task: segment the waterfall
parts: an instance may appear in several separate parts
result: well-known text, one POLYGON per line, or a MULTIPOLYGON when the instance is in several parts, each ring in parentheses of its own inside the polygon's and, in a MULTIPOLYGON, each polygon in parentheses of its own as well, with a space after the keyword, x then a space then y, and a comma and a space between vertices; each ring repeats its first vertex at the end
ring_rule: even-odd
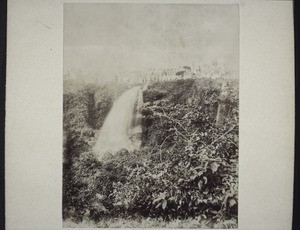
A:
POLYGON ((129 151, 133 150, 139 147, 138 142, 132 141, 131 132, 132 126, 132 122, 134 118, 135 114, 135 105, 137 101, 139 95, 141 91, 139 86, 130 89, 124 92, 114 103, 101 129, 100 130, 99 135, 93 150, 97 155, 99 160, 101 160, 106 152, 113 154, 118 151, 125 148, 129 151))

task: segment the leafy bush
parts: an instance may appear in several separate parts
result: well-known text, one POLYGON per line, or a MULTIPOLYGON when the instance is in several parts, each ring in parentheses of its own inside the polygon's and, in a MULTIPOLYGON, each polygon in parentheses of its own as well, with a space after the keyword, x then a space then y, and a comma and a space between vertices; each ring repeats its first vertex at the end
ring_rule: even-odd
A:
MULTIPOLYGON (((84 187, 80 181, 81 177, 77 179, 79 171, 75 166, 79 163, 84 163, 85 152, 89 152, 96 136, 97 131, 102 125, 113 103, 114 98, 121 94, 129 86, 113 84, 99 86, 91 84, 88 84, 80 87, 75 88, 79 90, 73 90, 69 89, 67 93, 64 94, 63 107, 63 130, 64 134, 63 171, 63 196, 64 218, 72 216, 76 219, 80 219, 84 212, 84 206, 87 202, 86 196, 89 196, 87 191, 82 193, 84 187), (83 200, 78 201, 81 196, 83 200)), ((72 82, 68 82, 70 85, 72 82)))
MULTIPOLYGON (((184 101, 184 95, 178 96, 178 81, 166 83, 168 87, 161 82, 160 88, 167 88, 171 91, 158 101, 155 97, 149 97, 142 110, 144 130, 143 139, 146 153, 141 158, 137 168, 128 167, 128 179, 126 183, 119 183, 115 185, 115 197, 121 202, 129 203, 129 212, 136 212, 145 217, 151 217, 155 218, 162 217, 166 220, 179 218, 184 219, 190 217, 199 217, 210 220, 214 224, 223 221, 237 218, 237 200, 238 178, 237 174, 238 154, 238 119, 237 108, 227 110, 227 114, 223 114, 227 118, 221 126, 216 125, 215 118, 217 105, 220 101, 219 97, 221 84, 215 84, 216 89, 212 86, 213 80, 204 79, 208 85, 202 84, 201 91, 193 89, 196 84, 186 84, 184 92, 201 92, 201 96, 192 94, 184 101), (186 103, 191 97, 195 97, 192 103, 186 103)), ((154 90, 150 87, 149 91, 152 95, 154 90)), ((237 101, 233 101, 234 105, 237 105, 237 101)))
MULTIPOLYGON (((84 148, 88 134, 81 142, 75 141, 74 152, 80 147, 79 153, 72 158, 72 174, 69 181, 64 188, 66 197, 64 217, 79 221, 87 218, 96 222, 112 220, 116 218, 121 218, 133 220, 161 220, 160 223, 190 220, 190 224, 196 222, 200 226, 229 228, 237 225, 238 188, 238 82, 221 79, 210 79, 205 78, 153 83, 144 93, 144 104, 141 109, 143 126, 143 134, 142 138, 143 146, 140 150, 131 152, 123 150, 114 155, 109 156, 102 162, 98 161, 88 147, 84 148), (220 124, 215 121, 221 110, 223 119, 220 124)), ((79 105, 76 110, 78 114, 77 122, 82 120, 90 112, 79 105)), ((103 105, 110 104, 109 99, 103 99, 103 105)), ((80 96, 77 101, 85 101, 80 96)), ((72 122, 72 118, 68 117, 68 122, 72 122)), ((99 111, 106 111, 103 106, 99 111)), ((82 123, 78 122, 79 128, 82 123)))

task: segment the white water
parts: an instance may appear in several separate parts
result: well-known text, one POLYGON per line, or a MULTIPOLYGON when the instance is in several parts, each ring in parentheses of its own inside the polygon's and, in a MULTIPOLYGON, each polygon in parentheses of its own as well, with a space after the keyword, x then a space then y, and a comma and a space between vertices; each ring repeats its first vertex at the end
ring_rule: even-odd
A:
POLYGON ((122 94, 114 103, 101 129, 96 143, 93 150, 97 155, 99 160, 101 160, 106 152, 114 153, 124 148, 131 152, 135 147, 128 135, 131 127, 131 122, 133 118, 134 107, 140 88, 141 87, 133 87, 122 94))

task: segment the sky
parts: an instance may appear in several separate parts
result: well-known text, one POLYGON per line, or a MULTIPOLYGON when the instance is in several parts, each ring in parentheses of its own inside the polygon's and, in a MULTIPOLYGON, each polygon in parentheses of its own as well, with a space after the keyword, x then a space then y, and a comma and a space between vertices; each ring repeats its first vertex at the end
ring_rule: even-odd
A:
POLYGON ((167 68, 193 64, 197 65, 214 61, 225 64, 232 73, 233 77, 238 77, 239 55, 239 24, 238 5, 169 4, 118 4, 66 3, 64 7, 64 73, 72 68, 80 69, 84 72, 99 72, 103 77, 123 71, 144 70, 151 68, 167 68))

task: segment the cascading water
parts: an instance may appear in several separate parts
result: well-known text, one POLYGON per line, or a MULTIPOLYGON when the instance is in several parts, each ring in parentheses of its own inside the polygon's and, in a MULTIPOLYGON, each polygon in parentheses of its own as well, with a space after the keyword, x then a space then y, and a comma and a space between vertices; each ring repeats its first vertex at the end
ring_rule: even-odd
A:
POLYGON ((114 103, 101 129, 96 143, 93 149, 97 155, 99 160, 101 160, 106 152, 110 152, 112 154, 122 149, 126 149, 130 151, 139 147, 139 145, 133 143, 130 137, 131 127, 134 114, 135 110, 135 106, 138 96, 141 91, 140 87, 136 86, 124 92, 114 103))

